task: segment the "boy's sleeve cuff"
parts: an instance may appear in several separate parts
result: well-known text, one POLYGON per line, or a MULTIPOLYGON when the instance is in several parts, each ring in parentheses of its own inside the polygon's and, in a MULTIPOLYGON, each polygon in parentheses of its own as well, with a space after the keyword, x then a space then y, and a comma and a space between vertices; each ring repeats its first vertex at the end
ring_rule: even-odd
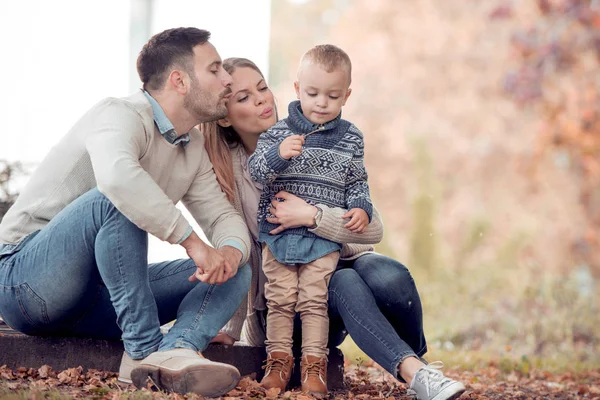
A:
POLYGON ((265 156, 266 158, 267 166, 277 172, 281 171, 287 167, 290 161, 282 158, 279 153, 279 145, 274 145, 266 152, 265 156))

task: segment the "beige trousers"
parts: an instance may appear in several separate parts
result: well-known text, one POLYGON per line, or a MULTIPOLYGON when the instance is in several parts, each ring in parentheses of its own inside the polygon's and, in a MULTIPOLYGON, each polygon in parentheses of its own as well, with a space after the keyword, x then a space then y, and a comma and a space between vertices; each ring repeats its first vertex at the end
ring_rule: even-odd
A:
POLYGON ((265 294, 268 308, 266 349, 268 353, 278 351, 292 353, 292 341, 294 318, 297 311, 300 315, 302 323, 302 354, 322 357, 328 355, 327 347, 329 323, 327 302, 328 298, 328 285, 331 277, 336 268, 339 257, 339 252, 333 252, 312 262, 305 264, 288 265, 280 263, 275 259, 268 246, 263 245, 263 270, 267 279, 265 286, 265 294))

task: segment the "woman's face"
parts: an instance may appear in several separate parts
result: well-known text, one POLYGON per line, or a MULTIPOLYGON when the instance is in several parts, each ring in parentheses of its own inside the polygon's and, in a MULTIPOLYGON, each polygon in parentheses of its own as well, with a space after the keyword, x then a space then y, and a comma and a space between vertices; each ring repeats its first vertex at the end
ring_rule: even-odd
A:
POLYGON ((249 67, 237 67, 231 75, 233 80, 231 87, 232 91, 232 95, 228 103, 228 114, 226 119, 241 137, 248 136, 257 136, 276 123, 276 114, 273 94, 267 85, 263 77, 256 71, 249 67))

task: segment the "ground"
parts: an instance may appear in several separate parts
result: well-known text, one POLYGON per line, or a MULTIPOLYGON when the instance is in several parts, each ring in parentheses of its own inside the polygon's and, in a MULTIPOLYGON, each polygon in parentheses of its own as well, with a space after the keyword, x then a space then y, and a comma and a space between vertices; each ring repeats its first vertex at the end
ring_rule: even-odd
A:
MULTIPOLYGON (((184 396, 153 391, 151 387, 141 390, 136 390, 131 386, 118 384, 115 373, 92 370, 83 373, 81 367, 57 372, 46 365, 37 370, 22 368, 14 371, 2 366, 0 370, 0 400, 35 399, 74 399, 85 398, 119 400, 126 399, 155 399, 159 400, 168 399, 201 399, 196 395, 188 395, 184 396)), ((467 390, 460 399, 520 399, 600 399, 600 371, 555 374, 539 371, 520 371, 502 372, 502 367, 491 363, 485 368, 472 371, 463 371, 456 369, 445 369, 446 375, 465 383, 467 390)), ((375 366, 363 366, 351 365, 346 367, 346 376, 347 390, 331 393, 330 400, 347 399, 365 400, 369 399, 396 400, 410 399, 403 384, 397 382, 386 372, 375 366)), ((282 393, 262 389, 252 377, 244 377, 237 388, 227 394, 223 400, 243 399, 278 398, 294 400, 309 400, 313 398, 294 390, 282 393)))

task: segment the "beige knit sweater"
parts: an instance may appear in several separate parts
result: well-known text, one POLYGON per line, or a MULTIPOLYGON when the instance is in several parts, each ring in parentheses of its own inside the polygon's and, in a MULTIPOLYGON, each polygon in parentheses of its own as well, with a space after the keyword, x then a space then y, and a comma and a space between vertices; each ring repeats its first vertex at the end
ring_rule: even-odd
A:
POLYGON ((191 226, 175 204, 181 200, 215 247, 219 248, 227 242, 236 241, 244 250, 243 264, 247 261, 252 246, 244 220, 227 200, 216 179, 212 165, 204 148, 204 136, 195 128, 190 131, 191 140, 186 147, 171 144, 164 139, 155 125, 151 105, 142 91, 124 99, 110 98, 103 100, 86 113, 50 151, 32 176, 15 203, 4 217, 0 226, 0 243, 14 244, 33 231, 41 229, 64 208, 82 194, 95 187, 109 199, 121 213, 143 230, 171 243, 177 243, 191 226))
MULTIPOLYGON (((223 329, 227 334, 239 341, 243 331, 244 342, 252 346, 263 346, 266 339, 264 322, 259 311, 266 310, 263 287, 266 280, 262 271, 261 246, 253 237, 253 245, 249 262, 252 269, 252 283, 247 297, 233 317, 223 329)), ((318 226, 310 231, 324 238, 340 243, 344 243, 341 253, 341 259, 354 259, 367 252, 373 251, 373 244, 380 242, 383 236, 383 224, 378 211, 374 209, 373 217, 365 232, 361 234, 355 234, 344 228, 345 221, 341 218, 347 210, 332 208, 319 204, 319 208, 323 210, 322 218, 318 226)), ((235 180, 235 193, 234 206, 246 220, 250 217, 244 214, 242 206, 242 188, 246 183, 243 177, 242 164, 247 158, 244 154, 244 150, 241 145, 231 150, 235 180)))

